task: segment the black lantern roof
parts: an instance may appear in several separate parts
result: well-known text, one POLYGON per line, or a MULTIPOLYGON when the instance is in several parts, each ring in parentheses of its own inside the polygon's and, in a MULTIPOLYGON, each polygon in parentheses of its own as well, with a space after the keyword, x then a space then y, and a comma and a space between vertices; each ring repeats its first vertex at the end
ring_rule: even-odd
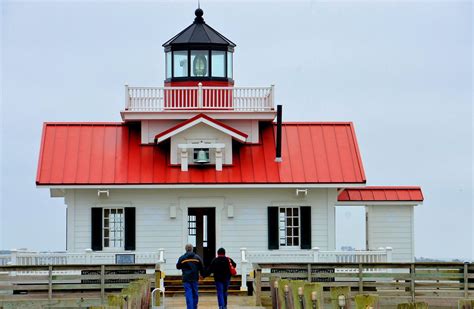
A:
POLYGON ((232 51, 236 44, 235 44, 217 31, 205 23, 203 17, 203 10, 199 8, 194 12, 196 16, 193 23, 162 45, 166 51, 185 48, 186 46, 193 47, 209 47, 219 49, 224 49, 232 51))

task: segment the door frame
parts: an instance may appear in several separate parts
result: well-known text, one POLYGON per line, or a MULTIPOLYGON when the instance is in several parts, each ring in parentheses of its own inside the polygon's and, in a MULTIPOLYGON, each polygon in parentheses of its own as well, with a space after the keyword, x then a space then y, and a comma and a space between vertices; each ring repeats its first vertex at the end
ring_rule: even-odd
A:
POLYGON ((215 247, 217 248, 221 247, 221 229, 222 213, 224 206, 225 202, 225 198, 207 197, 200 198, 179 198, 179 208, 181 209, 182 219, 182 247, 189 241, 187 240, 188 234, 188 208, 215 208, 215 247))

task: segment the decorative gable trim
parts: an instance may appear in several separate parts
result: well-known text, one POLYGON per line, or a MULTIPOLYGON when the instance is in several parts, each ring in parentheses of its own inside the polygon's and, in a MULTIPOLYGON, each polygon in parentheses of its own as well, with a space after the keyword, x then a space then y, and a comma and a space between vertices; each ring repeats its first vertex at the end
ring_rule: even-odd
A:
POLYGON ((160 133, 155 136, 155 143, 159 143, 166 140, 171 137, 175 135, 199 124, 203 123, 216 129, 226 134, 231 136, 235 139, 244 143, 247 139, 248 135, 219 121, 212 118, 206 115, 201 113, 175 126, 160 133))

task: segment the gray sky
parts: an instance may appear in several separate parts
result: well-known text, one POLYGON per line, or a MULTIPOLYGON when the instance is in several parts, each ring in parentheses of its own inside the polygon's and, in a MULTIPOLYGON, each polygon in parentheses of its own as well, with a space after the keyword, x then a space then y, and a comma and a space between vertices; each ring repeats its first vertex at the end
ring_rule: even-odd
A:
MULTIPOLYGON (((423 187, 426 202, 415 210, 415 243, 417 256, 474 258, 472 165, 473 126, 472 95, 472 4, 468 1, 396 1, 350 1, 229 2, 201 0, 205 21, 235 42, 237 46, 234 58, 234 76, 237 86, 259 86, 276 85, 276 102, 284 105, 284 119, 295 121, 354 121, 369 185, 419 185, 423 187)), ((2 6, 2 35, 1 174, 0 249, 25 247, 43 250, 65 250, 65 208, 62 199, 50 199, 48 190, 34 187, 42 125, 43 121, 119 121, 124 102, 123 87, 125 83, 135 86, 161 86, 163 82, 163 43, 192 22, 197 1, 119 1, 73 1, 27 2, 3 1, 2 6)), ((359 216, 357 212, 338 211, 345 219, 359 216)), ((344 242, 360 240, 347 238, 344 242)))

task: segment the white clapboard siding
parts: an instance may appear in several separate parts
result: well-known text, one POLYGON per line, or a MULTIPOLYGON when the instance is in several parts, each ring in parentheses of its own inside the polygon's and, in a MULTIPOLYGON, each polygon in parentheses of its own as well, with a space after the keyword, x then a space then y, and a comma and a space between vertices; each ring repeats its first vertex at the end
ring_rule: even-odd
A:
POLYGON ((411 262, 414 258, 414 245, 413 206, 399 205, 372 205, 367 207, 368 215, 368 235, 369 249, 376 249, 382 247, 393 247, 392 262, 411 262))
POLYGON ((195 190, 190 189, 162 190, 126 189, 128 190, 110 190, 110 198, 99 198, 96 190, 77 190, 67 193, 68 212, 74 218, 69 218, 73 224, 68 226, 68 252, 82 252, 86 249, 91 247, 91 227, 90 220, 92 207, 136 207, 136 251, 147 252, 157 252, 159 248, 164 248, 166 263, 163 270, 169 274, 177 273, 175 266, 176 260, 183 252, 186 237, 185 214, 186 203, 194 203, 202 207, 215 207, 217 202, 216 217, 221 226, 220 231, 216 231, 217 247, 222 246, 226 248, 228 255, 235 258, 236 262, 240 262, 240 248, 244 247, 250 250, 260 251, 268 249, 267 220, 267 206, 312 206, 312 247, 318 247, 322 250, 334 250, 329 239, 334 239, 334 226, 333 217, 328 216, 328 212, 333 212, 335 200, 335 189, 311 189, 306 197, 296 197, 294 189, 248 189, 244 190, 236 189, 228 189, 214 190, 209 189, 195 190), (232 205, 234 214, 232 218, 228 218, 227 207, 232 205), (176 207, 176 218, 170 218, 170 207, 176 207))

